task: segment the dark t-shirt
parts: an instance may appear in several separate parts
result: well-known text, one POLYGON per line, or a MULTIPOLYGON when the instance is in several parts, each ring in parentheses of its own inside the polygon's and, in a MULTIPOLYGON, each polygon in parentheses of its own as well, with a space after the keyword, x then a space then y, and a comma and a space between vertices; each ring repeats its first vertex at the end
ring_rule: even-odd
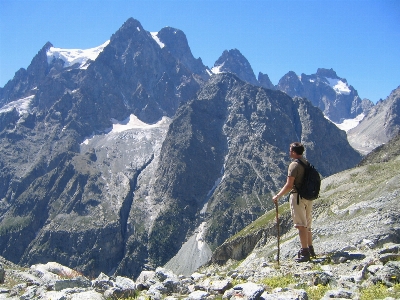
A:
MULTIPOLYGON (((289 165, 288 172, 288 176, 290 176, 295 177, 294 184, 295 186, 300 187, 302 184, 303 179, 304 175, 304 168, 301 164, 294 161, 289 165)), ((307 160, 303 158, 299 158, 306 164, 308 164, 307 160)), ((291 193, 297 192, 297 191, 295 187, 293 187, 291 193)))

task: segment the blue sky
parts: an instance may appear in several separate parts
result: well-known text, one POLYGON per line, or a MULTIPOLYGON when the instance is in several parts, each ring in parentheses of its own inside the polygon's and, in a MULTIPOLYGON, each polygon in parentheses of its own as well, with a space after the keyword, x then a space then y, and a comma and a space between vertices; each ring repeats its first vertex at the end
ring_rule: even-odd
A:
POLYGON ((368 98, 374 102, 387 97, 391 91, 400 85, 400 0, 348 0, 344 1, 310 0, 212 0, 164 0, 160 1, 84 0, 0 0, 0 87, 4 86, 14 75, 19 68, 27 68, 32 59, 48 40, 56 47, 71 49, 86 49, 99 46, 111 37, 130 16, 137 19, 147 31, 158 31, 164 27, 169 26, 182 30, 186 35, 193 55, 202 59, 204 64, 211 68, 224 50, 237 49, 247 58, 257 76, 260 71, 268 75, 275 85, 289 71, 310 75, 316 73, 318 68, 333 68, 339 76, 345 78, 358 92, 361 98, 368 98))

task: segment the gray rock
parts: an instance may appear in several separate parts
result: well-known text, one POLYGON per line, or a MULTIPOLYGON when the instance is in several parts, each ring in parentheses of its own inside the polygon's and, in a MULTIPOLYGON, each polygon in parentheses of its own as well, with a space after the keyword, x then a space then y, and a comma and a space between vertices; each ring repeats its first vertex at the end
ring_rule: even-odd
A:
POLYGON ((70 279, 66 279, 56 280, 54 283, 54 290, 56 291, 60 291, 69 288, 86 288, 91 287, 92 283, 86 278, 82 276, 81 276, 74 278, 70 279))
POLYGON ((110 280, 109 276, 108 276, 103 273, 102 273, 94 280, 92 280, 92 287, 94 287, 97 291, 101 291, 104 292, 110 288, 114 286, 114 282, 111 280, 110 280))
POLYGON ((388 261, 383 267, 379 269, 371 279, 374 283, 378 283, 379 282, 385 284, 385 285, 390 287, 397 283, 400 277, 400 261, 388 261))
POLYGON ((352 299, 354 298, 354 294, 352 291, 340 289, 338 290, 330 290, 326 292, 323 298, 323 300, 335 298, 346 299, 352 299))
POLYGON ((195 291, 191 293, 190 293, 186 299, 191 300, 204 300, 208 298, 210 294, 208 292, 204 291, 195 291))
POLYGON ((243 298, 251 300, 259 299, 261 295, 264 291, 264 288, 260 285, 251 282, 247 282, 247 283, 240 284, 235 286, 231 289, 227 290, 224 294, 224 298, 232 299, 243 298))
POLYGON ((48 291, 43 295, 43 299, 46 300, 67 300, 68 295, 69 294, 64 291, 48 291))
POLYGON ((291 290, 280 291, 269 293, 266 292, 262 293, 260 299, 267 300, 308 300, 308 298, 307 293, 303 290, 295 290, 289 289, 291 290))
POLYGON ((106 300, 106 297, 100 293, 99 293, 95 291, 83 291, 85 292, 77 293, 73 294, 68 297, 68 300, 89 300, 87 299, 96 300, 106 300))
POLYGON ((388 261, 395 260, 399 260, 400 258, 400 253, 386 253, 384 254, 383 254, 379 256, 379 260, 383 263, 387 263, 388 261))
POLYGON ((3 284, 5 280, 5 271, 3 266, 0 262, 0 284, 3 284))
POLYGON ((123 290, 132 291, 136 290, 135 289, 135 282, 132 280, 128 278, 120 276, 117 276, 115 279, 115 285, 123 290))

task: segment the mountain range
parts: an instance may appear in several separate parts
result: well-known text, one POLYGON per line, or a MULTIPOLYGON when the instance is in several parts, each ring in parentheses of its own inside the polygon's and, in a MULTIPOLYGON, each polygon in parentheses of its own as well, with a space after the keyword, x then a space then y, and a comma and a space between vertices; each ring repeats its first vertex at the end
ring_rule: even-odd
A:
POLYGON ((306 155, 324 177, 355 167, 364 156, 358 151, 368 152, 386 142, 398 132, 399 87, 384 101, 376 105, 358 97, 357 91, 331 69, 318 69, 316 74, 298 76, 290 71, 274 86, 267 75, 260 73, 257 80, 249 63, 237 49, 224 52, 211 69, 193 57, 184 32, 167 26, 156 33, 146 31, 137 20, 131 18, 103 45, 74 55, 47 42, 34 58, 27 69, 20 69, 0 91, 0 255, 13 262, 23 265, 55 261, 96 277, 100 272, 137 277, 142 270, 168 264, 183 248, 198 243, 184 263, 194 270, 208 261, 218 246, 272 208, 271 198, 284 182, 289 159, 287 151, 291 141, 302 141, 306 148, 306 155), (366 115, 359 125, 346 133, 333 123, 356 117, 361 114, 366 115))

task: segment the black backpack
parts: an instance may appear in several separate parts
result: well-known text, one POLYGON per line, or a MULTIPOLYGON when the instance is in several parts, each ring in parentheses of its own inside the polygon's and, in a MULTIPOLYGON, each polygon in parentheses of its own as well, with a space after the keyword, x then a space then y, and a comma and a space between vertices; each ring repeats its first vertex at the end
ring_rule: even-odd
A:
POLYGON ((297 204, 299 204, 299 196, 302 198, 309 200, 313 200, 317 199, 319 194, 321 183, 321 179, 319 174, 315 167, 309 163, 307 165, 299 159, 294 160, 300 164, 305 168, 303 182, 301 187, 299 188, 296 187, 298 194, 297 204))

